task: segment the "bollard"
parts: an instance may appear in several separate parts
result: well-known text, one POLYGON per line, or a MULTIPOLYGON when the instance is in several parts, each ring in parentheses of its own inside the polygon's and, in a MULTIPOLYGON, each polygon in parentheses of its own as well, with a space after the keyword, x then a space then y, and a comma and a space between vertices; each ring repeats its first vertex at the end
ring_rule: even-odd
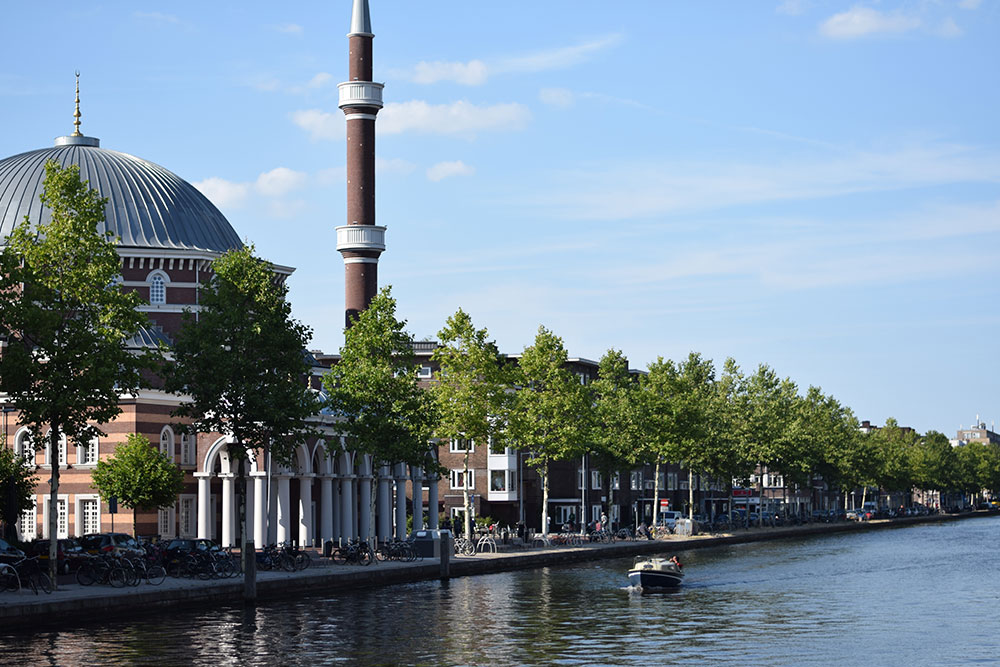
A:
POLYGON ((445 530, 440 532, 440 578, 447 581, 450 577, 450 558, 452 551, 452 543, 450 531, 445 530))
POLYGON ((244 574, 244 589, 243 596, 244 602, 254 603, 257 597, 256 580, 256 552, 253 541, 244 543, 242 551, 244 574))

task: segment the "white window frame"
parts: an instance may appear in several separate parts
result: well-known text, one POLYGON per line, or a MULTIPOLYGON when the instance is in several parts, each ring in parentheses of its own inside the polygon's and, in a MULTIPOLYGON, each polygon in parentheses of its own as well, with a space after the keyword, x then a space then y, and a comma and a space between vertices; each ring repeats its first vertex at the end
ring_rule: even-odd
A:
MULTIPOLYGON (((59 466, 67 466, 67 439, 65 434, 61 434, 58 446, 59 466)), ((49 434, 46 434, 45 441, 46 441, 45 452, 45 466, 52 467, 50 439, 49 434)))
POLYGON ((668 472, 666 476, 666 489, 671 491, 679 489, 678 478, 678 472, 668 472))
POLYGON ((489 481, 490 485, 489 490, 492 492, 504 493, 508 491, 507 485, 508 483, 508 471, 504 470, 490 470, 490 479, 489 481), (494 479, 498 477, 501 481, 501 488, 494 488, 494 479))
POLYGON ((150 305, 165 305, 167 302, 166 295, 167 287, 170 281, 169 277, 164 271, 157 269, 148 274, 146 280, 149 287, 149 301, 150 305), (154 287, 158 287, 162 290, 162 294, 156 293, 156 299, 154 299, 154 287))
POLYGON ((640 490, 642 487, 642 475, 641 471, 630 471, 630 490, 640 490))
POLYGON ((601 518, 602 510, 602 506, 599 504, 591 504, 591 521, 595 522, 599 522, 601 518))
POLYGON ((175 435, 173 430, 168 424, 161 429, 159 445, 159 449, 160 453, 165 454, 171 461, 175 460, 176 451, 175 442, 175 435))
POLYGON ((449 453, 456 453, 465 454, 467 450, 471 455, 475 450, 475 444, 472 439, 462 438, 452 439, 449 442, 449 453), (461 443, 468 443, 466 447, 462 447, 461 443))
POLYGON ((175 538, 177 531, 177 523, 176 521, 177 509, 176 503, 168 507, 158 509, 158 518, 157 525, 160 538, 175 538))
POLYGON ((95 466, 99 459, 99 436, 94 436, 90 442, 77 446, 77 465, 84 466, 95 466))
MULTIPOLYGON (((69 494, 57 494, 57 501, 61 509, 65 509, 65 526, 60 526, 57 524, 57 539, 64 539, 69 537, 69 494)), ((49 516, 48 518, 50 494, 46 494, 42 496, 43 517, 43 539, 50 539, 49 530, 49 516)))
POLYGON ((582 491, 585 487, 585 471, 582 466, 578 468, 577 483, 577 489, 582 491))
POLYGON ((31 541, 37 539, 37 499, 32 495, 30 507, 22 513, 18 520, 17 527, 19 538, 22 542, 31 541))
POLYGON ((179 523, 178 527, 181 538, 195 538, 197 531, 197 494, 182 494, 179 498, 179 523))
POLYGON ((191 466, 196 465, 196 434, 181 433, 181 450, 180 454, 182 466, 191 466))
POLYGON ((75 520, 74 533, 76 537, 93 533, 100 533, 102 524, 101 505, 99 495, 95 494, 76 494, 74 502, 74 508, 75 520), (87 526, 85 503, 93 503, 96 508, 96 526, 87 526), (89 530, 89 528, 95 528, 95 530, 89 530))
POLYGON ((603 488, 603 481, 601 472, 598 470, 591 470, 591 490, 599 490, 603 488))
POLYGON ((36 457, 36 452, 31 441, 31 431, 27 428, 21 428, 15 435, 15 454, 19 456, 23 459, 25 466, 31 465, 35 465, 36 457))
POLYGON ((475 487, 475 470, 470 467, 465 478, 465 485, 462 485, 464 469, 450 469, 450 489, 468 489, 473 490, 475 487))
POLYGON ((417 376, 418 380, 428 380, 432 379, 433 375, 432 366, 421 365, 417 370, 417 376))

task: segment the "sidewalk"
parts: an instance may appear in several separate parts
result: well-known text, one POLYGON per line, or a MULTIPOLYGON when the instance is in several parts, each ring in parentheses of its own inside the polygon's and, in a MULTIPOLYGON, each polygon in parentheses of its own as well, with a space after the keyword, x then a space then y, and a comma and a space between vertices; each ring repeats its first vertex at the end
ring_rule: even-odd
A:
MULTIPOLYGON (((86 587, 77 584, 72 577, 60 577, 59 590, 50 595, 27 592, 0 593, 0 620, 4 625, 50 623, 63 625, 83 616, 126 614, 179 605, 237 604, 242 602, 243 577, 221 580, 167 578, 159 587, 143 583, 137 587, 121 589, 98 585, 86 587)), ((958 515, 938 515, 858 523, 816 524, 790 527, 741 529, 733 533, 689 536, 672 535, 654 540, 620 541, 608 544, 586 543, 582 546, 558 546, 479 554, 471 557, 451 556, 447 576, 458 577, 645 554, 671 552, 730 544, 775 540, 799 536, 859 531, 997 515, 987 511, 958 515)), ((259 601, 299 595, 442 578, 442 563, 435 559, 424 559, 409 563, 393 561, 374 562, 370 566, 333 564, 331 560, 314 554, 310 568, 299 572, 259 571, 257 583, 259 601)))

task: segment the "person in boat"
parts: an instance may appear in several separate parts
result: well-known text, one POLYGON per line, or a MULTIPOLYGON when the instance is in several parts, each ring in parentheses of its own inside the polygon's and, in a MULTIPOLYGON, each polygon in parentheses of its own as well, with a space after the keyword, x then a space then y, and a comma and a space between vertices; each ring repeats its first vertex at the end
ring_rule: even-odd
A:
POLYGON ((677 559, 676 555, 675 555, 670 558, 670 562, 674 564, 678 569, 678 570, 682 570, 683 566, 681 562, 677 559))

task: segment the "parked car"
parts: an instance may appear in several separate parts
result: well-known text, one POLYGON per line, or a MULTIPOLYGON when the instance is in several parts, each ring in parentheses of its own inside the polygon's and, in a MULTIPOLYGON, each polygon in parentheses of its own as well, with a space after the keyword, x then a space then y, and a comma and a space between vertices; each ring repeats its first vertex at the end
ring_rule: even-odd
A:
POLYGON ((132 536, 121 533, 101 533, 85 535, 78 540, 84 552, 93 555, 98 555, 112 553, 134 555, 143 555, 144 551, 138 543, 132 536))
POLYGON ((25 556, 24 552, 0 538, 0 562, 7 563, 19 560, 25 556))
MULTIPOLYGON (((66 574, 77 569, 82 562, 93 557, 84 550, 76 539, 70 538, 58 539, 57 552, 58 565, 56 570, 62 574, 66 574)), ((49 555, 50 543, 49 539, 39 539, 32 542, 28 548, 29 555, 38 556, 42 569, 47 572, 49 555)))
POLYGON ((660 511, 660 525, 666 526, 672 533, 676 528, 676 523, 678 519, 683 518, 680 512, 667 510, 667 511, 660 511))
POLYGON ((163 552, 163 563, 169 572, 189 554, 196 551, 201 552, 222 551, 221 547, 210 539, 200 538, 195 539, 187 538, 179 538, 170 540, 167 544, 163 552))

